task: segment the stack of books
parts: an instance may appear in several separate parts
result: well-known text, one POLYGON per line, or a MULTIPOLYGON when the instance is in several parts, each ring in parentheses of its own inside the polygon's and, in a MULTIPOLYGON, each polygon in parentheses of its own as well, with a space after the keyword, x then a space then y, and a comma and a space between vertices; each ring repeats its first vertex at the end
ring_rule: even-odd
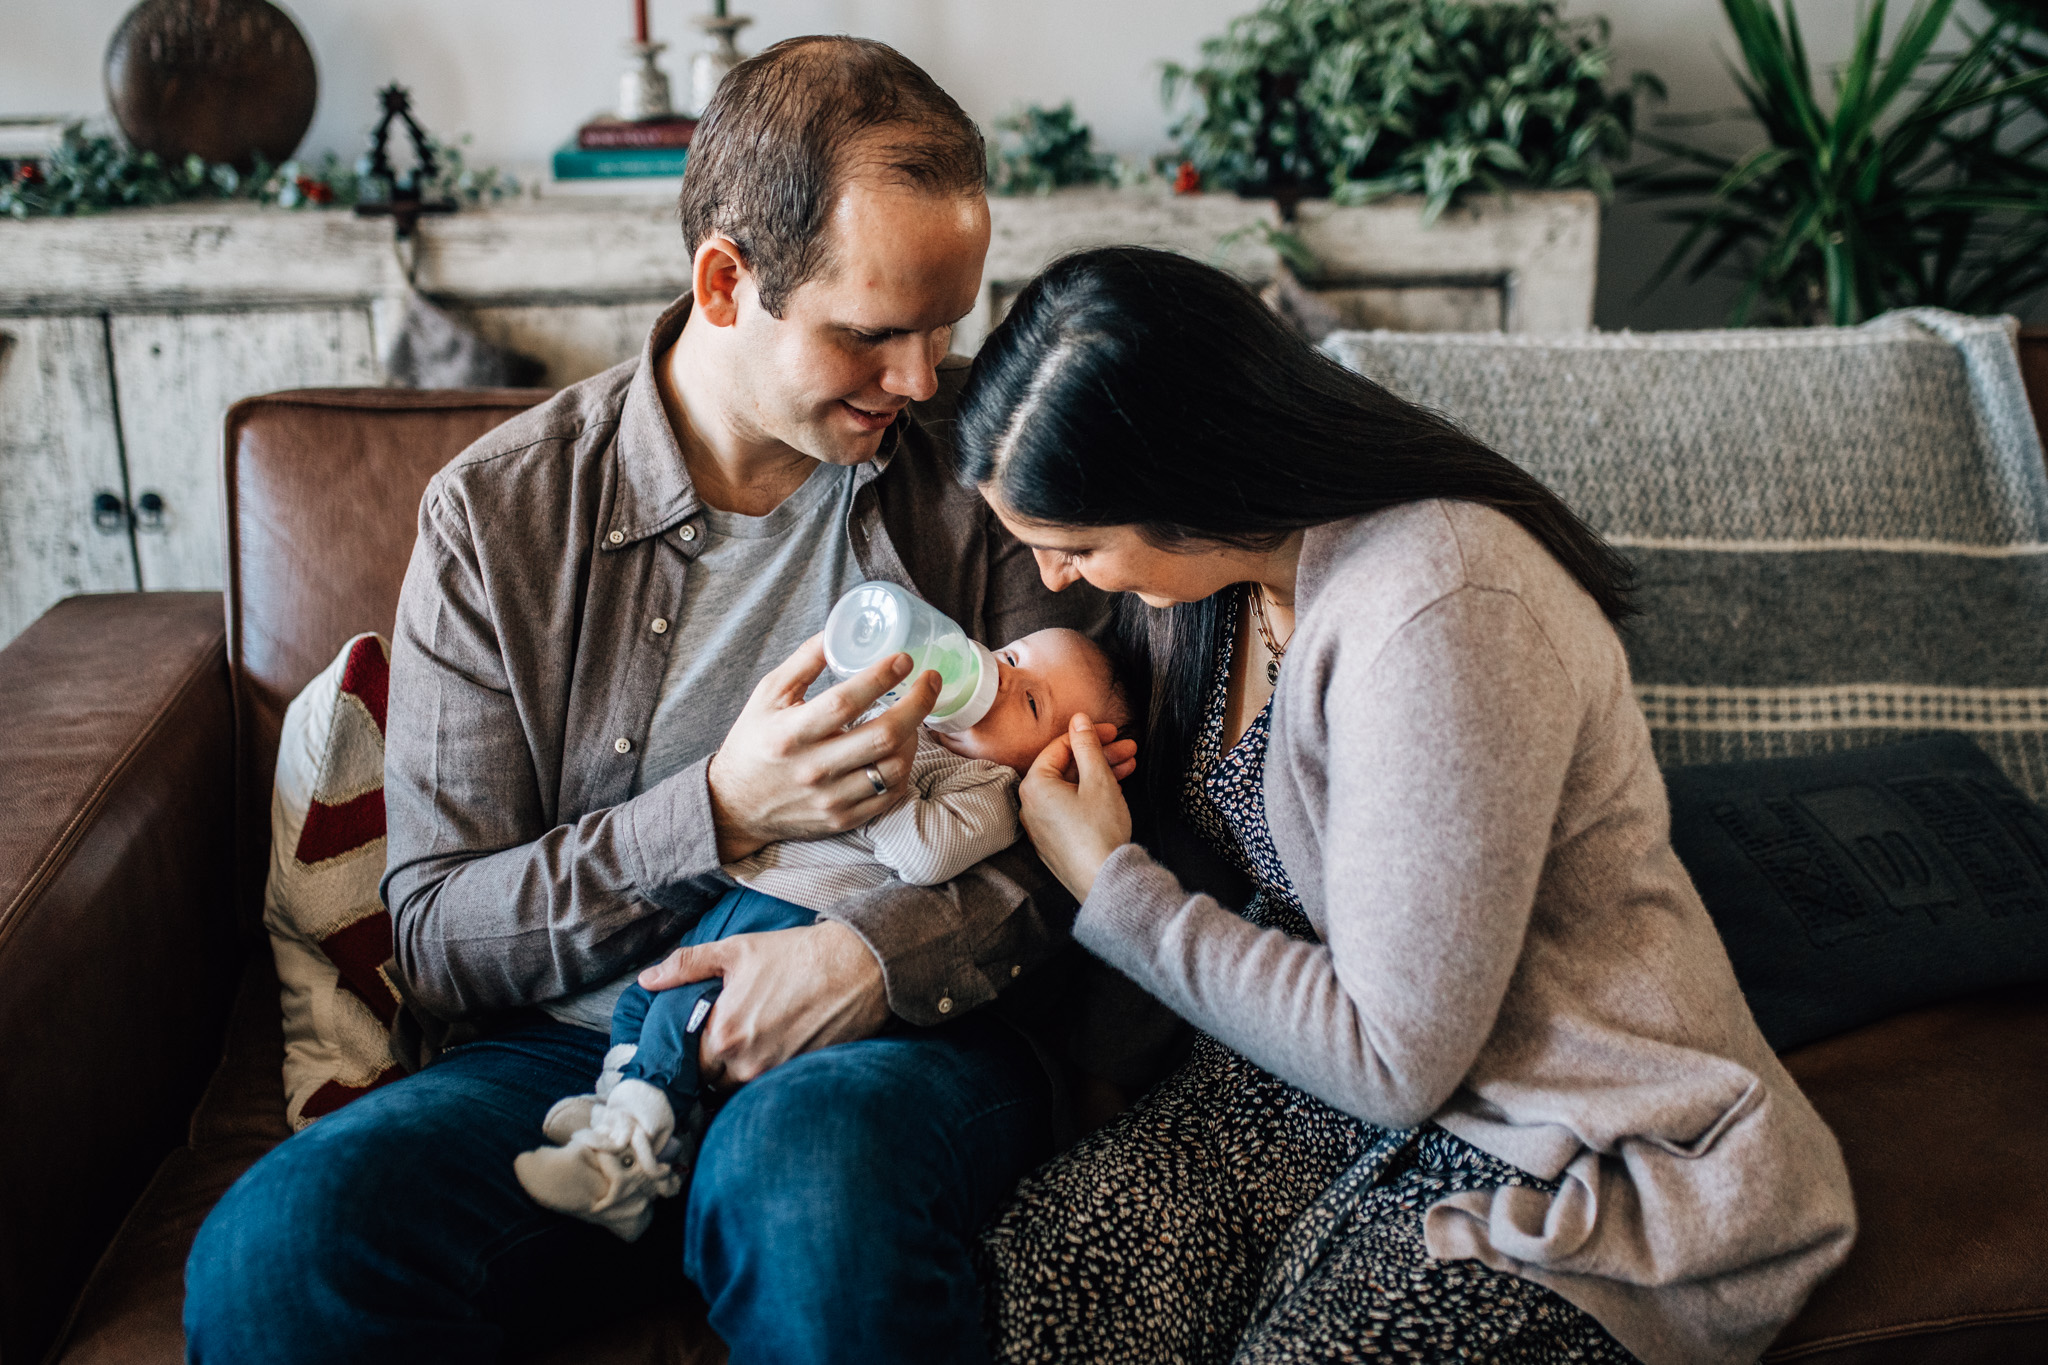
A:
POLYGON ((582 126, 574 140, 554 153, 552 170, 556 181, 612 180, 657 177, 677 178, 684 172, 688 147, 696 127, 695 119, 672 117, 633 121, 601 116, 582 126))

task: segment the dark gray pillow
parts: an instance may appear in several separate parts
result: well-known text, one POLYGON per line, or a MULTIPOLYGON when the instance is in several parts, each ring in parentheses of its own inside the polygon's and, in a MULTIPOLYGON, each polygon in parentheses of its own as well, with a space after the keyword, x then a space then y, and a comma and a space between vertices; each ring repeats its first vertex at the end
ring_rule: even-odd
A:
POLYGON ((1743 990, 1767 1040, 1781 1051, 1916 1007, 1999 986, 2048 980, 2048 820, 1967 737, 1947 735, 1828 755, 1668 769, 1673 844, 1721 932, 1743 990))

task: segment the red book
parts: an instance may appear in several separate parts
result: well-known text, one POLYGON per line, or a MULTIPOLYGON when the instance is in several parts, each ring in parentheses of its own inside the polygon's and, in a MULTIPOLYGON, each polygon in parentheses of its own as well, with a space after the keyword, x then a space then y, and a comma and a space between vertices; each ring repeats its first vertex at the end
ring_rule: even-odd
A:
POLYGON ((578 133, 578 146, 587 150, 684 148, 690 145, 697 123, 694 119, 675 117, 630 122, 613 119, 596 120, 583 126, 578 133))

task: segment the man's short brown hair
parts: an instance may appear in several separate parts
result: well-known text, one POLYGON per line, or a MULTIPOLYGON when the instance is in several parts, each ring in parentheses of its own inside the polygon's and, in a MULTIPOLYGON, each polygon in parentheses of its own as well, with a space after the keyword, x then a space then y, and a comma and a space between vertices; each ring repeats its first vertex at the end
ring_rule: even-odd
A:
POLYGON ((784 40, 734 68, 721 83, 694 135, 679 203, 682 232, 692 254, 712 234, 730 237, 757 278, 761 303, 779 318, 792 291, 827 266, 826 219, 843 184, 854 174, 884 176, 933 194, 978 194, 985 183, 986 155, 980 131, 954 100, 914 63, 881 42, 842 36, 809 36, 784 40))

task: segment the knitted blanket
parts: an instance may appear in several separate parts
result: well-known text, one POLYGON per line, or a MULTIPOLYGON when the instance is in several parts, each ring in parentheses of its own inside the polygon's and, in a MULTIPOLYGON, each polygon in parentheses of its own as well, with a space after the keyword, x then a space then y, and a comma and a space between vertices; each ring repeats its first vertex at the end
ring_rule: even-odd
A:
POLYGON ((1444 413, 1538 475, 1638 566, 1643 614, 1624 629, 1634 677, 1660 761, 1665 766, 1847 749, 1939 730, 1967 732, 2034 800, 2048 800, 2048 474, 2020 377, 2012 322, 1920 309, 1889 314, 1859 328, 1556 336, 1334 333, 1325 352, 1404 396, 1444 413))

